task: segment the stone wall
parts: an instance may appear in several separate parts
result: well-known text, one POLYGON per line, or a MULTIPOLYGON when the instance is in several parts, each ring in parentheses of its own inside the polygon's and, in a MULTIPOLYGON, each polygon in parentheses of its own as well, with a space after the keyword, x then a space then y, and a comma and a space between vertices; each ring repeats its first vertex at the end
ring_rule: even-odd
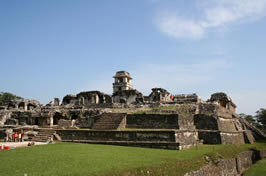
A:
POLYGON ((61 128, 67 128, 72 127, 72 122, 73 121, 69 120, 60 119, 58 122, 58 127, 61 128))
POLYGON ((220 132, 221 140, 221 144, 233 144, 238 145, 245 144, 245 141, 243 132, 220 132))
POLYGON ((199 130, 198 133, 198 138, 201 140, 203 140, 203 144, 221 144, 222 142, 221 136, 219 131, 202 130, 201 130, 199 130))
POLYGON ((176 138, 176 142, 180 144, 179 150, 180 148, 180 150, 190 148, 190 147, 198 144, 199 142, 198 137, 198 133, 195 131, 183 131, 179 130, 181 131, 176 131, 175 134, 176 138))
POLYGON ((180 94, 178 95, 174 95, 173 97, 173 101, 179 104, 186 104, 186 103, 188 104, 193 103, 197 103, 199 101, 199 97, 195 94, 180 94))
POLYGON ((85 140, 104 141, 141 141, 170 142, 175 142, 175 131, 100 131, 80 130, 56 130, 56 133, 61 137, 62 141, 85 140))
POLYGON ((261 152, 257 151, 244 151, 246 152, 242 152, 235 157, 236 158, 228 159, 223 159, 212 162, 211 162, 207 165, 196 171, 193 171, 185 174, 185 176, 232 176, 236 176, 240 175, 253 164, 257 161, 261 159, 259 153, 261 152))
POLYGON ((127 120, 126 128, 137 128, 156 129, 179 129, 179 125, 178 121, 179 117, 178 114, 128 114, 127 117, 126 122, 127 120))
POLYGON ((4 131, 2 130, 0 130, 0 140, 3 139, 4 139, 4 131))
POLYGON ((80 128, 87 128, 91 129, 93 125, 97 118, 98 117, 81 117, 83 118, 79 118, 76 122, 77 126, 80 128))
POLYGON ((219 130, 218 127, 218 123, 216 118, 215 117, 202 114, 199 114, 194 116, 194 124, 196 127, 196 129, 205 130, 219 130))
POLYGON ((218 129, 222 131, 237 131, 235 126, 234 119, 230 118, 232 119, 218 118, 217 123, 218 121, 218 129))
POLYGON ((178 121, 179 129, 182 130, 195 130, 194 122, 194 118, 193 114, 178 114, 178 121))
POLYGON ((107 144, 118 145, 135 146, 157 148, 178 149, 180 150, 189 148, 198 144, 198 135, 196 131, 176 130, 178 131, 103 131, 81 130, 56 130, 56 132, 61 138, 63 142, 78 142, 98 144, 107 144))
POLYGON ((0 111, 0 126, 4 125, 7 119, 11 117, 10 116, 11 112, 6 111, 4 110, 5 111, 0 111))
POLYGON ((236 145, 245 144, 244 133, 243 131, 235 132, 227 132, 215 130, 199 130, 198 132, 198 136, 200 140, 203 140, 203 143, 206 144, 234 144, 236 145))

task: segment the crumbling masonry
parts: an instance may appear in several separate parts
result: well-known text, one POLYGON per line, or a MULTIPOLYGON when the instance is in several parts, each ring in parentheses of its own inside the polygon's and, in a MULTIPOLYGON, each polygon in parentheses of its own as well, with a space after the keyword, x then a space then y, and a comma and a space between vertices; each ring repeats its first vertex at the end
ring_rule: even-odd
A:
POLYGON ((52 137, 56 140, 71 142, 76 142, 120 145, 175 149, 183 149, 203 143, 206 144, 237 144, 252 143, 258 139, 265 138, 265 134, 251 124, 242 119, 235 112, 236 106, 230 97, 223 92, 212 94, 209 100, 205 101, 201 99, 195 94, 184 94, 174 95, 162 88, 153 88, 150 96, 145 96, 140 92, 133 88, 132 82, 132 78, 128 72, 124 71, 119 71, 114 75, 113 94, 109 95, 99 91, 91 91, 81 92, 76 95, 66 95, 62 101, 58 98, 46 105, 42 105, 37 101, 24 99, 17 102, 10 102, 8 106, 0 107, 0 138, 4 131, 17 130, 24 129, 27 140, 45 141, 52 137))

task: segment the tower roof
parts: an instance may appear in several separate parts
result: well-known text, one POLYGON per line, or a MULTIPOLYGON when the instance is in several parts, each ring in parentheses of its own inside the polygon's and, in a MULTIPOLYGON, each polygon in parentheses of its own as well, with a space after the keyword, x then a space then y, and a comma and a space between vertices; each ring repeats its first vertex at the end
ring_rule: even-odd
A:
POLYGON ((132 79, 132 78, 129 73, 130 72, 124 71, 119 71, 117 72, 116 73, 114 77, 113 75, 113 78, 117 78, 126 77, 130 79, 132 79))

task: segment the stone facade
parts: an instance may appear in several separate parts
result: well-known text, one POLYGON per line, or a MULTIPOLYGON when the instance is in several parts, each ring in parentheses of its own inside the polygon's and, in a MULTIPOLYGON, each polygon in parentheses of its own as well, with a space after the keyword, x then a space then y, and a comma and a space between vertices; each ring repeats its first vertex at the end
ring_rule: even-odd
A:
POLYGON ((127 71, 119 71, 117 72, 116 73, 114 77, 113 75, 114 80, 113 87, 113 93, 115 94, 117 92, 125 90, 131 90, 133 89, 132 82, 131 84, 132 77, 130 75, 127 71))
POLYGON ((170 102, 174 100, 171 99, 171 95, 166 89, 160 88, 152 88, 152 91, 150 95, 149 96, 149 101, 152 102, 170 102))
POLYGON ((109 95, 99 91, 89 91, 81 92, 76 95, 67 95, 63 98, 62 104, 58 98, 43 107, 38 101, 23 99, 16 102, 11 102, 8 106, 0 108, 0 128, 22 128, 25 126, 36 126, 40 128, 50 128, 54 129, 65 128, 75 128, 76 130, 69 131, 59 130, 57 135, 62 135, 61 138, 66 141, 72 140, 79 141, 85 140, 94 143, 104 143, 105 140, 110 143, 115 144, 149 146, 168 148, 182 149, 202 143, 207 144, 236 144, 253 143, 256 139, 265 138, 265 134, 258 129, 239 117, 235 112, 236 106, 230 97, 224 93, 219 92, 211 95, 210 99, 206 102, 202 100, 195 94, 187 94, 173 95, 163 88, 153 88, 152 92, 149 96, 145 96, 140 92, 134 89, 131 82, 132 78, 128 72, 124 71, 115 73, 113 87, 113 94, 109 95), (77 130, 83 127, 89 131, 77 130), (124 142, 128 140, 132 142, 124 142))

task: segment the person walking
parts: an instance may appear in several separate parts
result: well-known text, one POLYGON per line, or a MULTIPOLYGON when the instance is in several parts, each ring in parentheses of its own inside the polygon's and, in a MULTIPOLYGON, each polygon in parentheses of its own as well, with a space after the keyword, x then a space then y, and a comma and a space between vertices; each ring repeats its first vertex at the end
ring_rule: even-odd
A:
POLYGON ((21 142, 21 133, 19 133, 18 136, 18 142, 21 142))
POLYGON ((12 142, 15 142, 15 133, 12 133, 12 142))
POLYGON ((24 142, 24 131, 22 131, 21 136, 21 142, 24 142))
POLYGON ((18 136, 17 132, 15 132, 15 136, 13 137, 15 137, 15 141, 13 142, 17 142, 18 136))
POLYGON ((4 134, 4 142, 8 142, 8 135, 6 131, 4 134))

